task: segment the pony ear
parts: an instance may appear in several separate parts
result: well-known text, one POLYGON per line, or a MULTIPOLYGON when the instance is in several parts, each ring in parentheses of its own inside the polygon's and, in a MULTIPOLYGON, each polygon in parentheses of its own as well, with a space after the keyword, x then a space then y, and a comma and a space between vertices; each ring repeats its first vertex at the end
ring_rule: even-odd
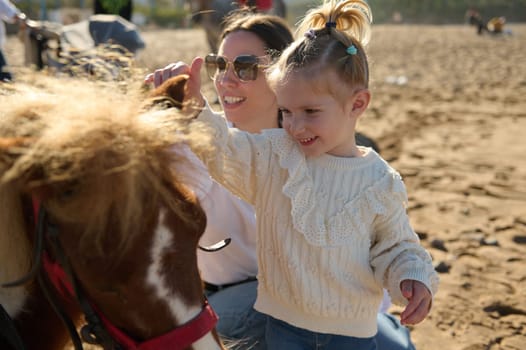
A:
POLYGON ((31 139, 27 137, 0 137, 0 177, 2 177, 7 170, 12 166, 18 157, 16 153, 11 151, 13 148, 22 147, 27 144, 31 139))
POLYGON ((163 108, 169 108, 174 107, 180 110, 183 108, 183 102, 185 95, 185 85, 189 78, 189 76, 185 74, 180 74, 169 79, 152 91, 149 95, 149 99, 146 103, 146 108, 151 108, 155 106, 163 108))

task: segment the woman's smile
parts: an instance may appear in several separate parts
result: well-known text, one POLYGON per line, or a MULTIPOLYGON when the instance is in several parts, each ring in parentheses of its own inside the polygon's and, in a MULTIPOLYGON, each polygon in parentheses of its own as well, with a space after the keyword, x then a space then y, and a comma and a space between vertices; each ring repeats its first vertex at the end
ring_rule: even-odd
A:
POLYGON ((226 96, 223 96, 223 107, 226 108, 230 108, 239 106, 240 104, 246 100, 246 98, 244 97, 228 95, 224 95, 226 96))

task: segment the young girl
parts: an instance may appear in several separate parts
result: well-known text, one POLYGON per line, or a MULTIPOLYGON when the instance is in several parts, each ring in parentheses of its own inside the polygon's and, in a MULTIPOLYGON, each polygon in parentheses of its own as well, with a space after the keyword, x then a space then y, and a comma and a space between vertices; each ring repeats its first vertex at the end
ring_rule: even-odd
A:
MULTIPOLYGON (((264 130, 260 135, 227 128, 224 118, 206 109, 196 119, 215 128, 218 151, 214 158, 204 160, 212 176, 237 195, 254 205, 257 214, 259 281, 256 309, 268 315, 266 339, 268 349, 375 349, 376 315, 382 296, 382 287, 387 288, 394 302, 406 306, 401 315, 402 324, 415 324, 422 321, 429 312, 438 281, 428 253, 422 248, 406 214, 407 194, 400 175, 370 148, 357 146, 354 138, 356 123, 369 104, 368 67, 364 46, 369 36, 370 9, 363 0, 348 0, 340 2, 329 1, 309 12, 298 28, 306 33, 291 45, 268 71, 268 80, 276 94, 278 105, 283 117, 283 129, 264 130)), ((199 90, 199 70, 203 60, 197 58, 192 64, 188 93, 202 100, 199 90)))

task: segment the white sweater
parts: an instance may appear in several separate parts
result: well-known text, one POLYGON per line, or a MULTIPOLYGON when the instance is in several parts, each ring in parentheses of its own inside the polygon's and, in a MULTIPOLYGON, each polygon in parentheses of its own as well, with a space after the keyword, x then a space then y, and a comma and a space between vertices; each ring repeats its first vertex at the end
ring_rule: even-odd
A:
POLYGON ((382 287, 387 287, 394 303, 407 304, 398 287, 403 279, 421 280, 433 294, 437 291, 438 278, 428 253, 424 250, 410 225, 405 208, 407 197, 401 177, 373 149, 361 148, 365 157, 345 158, 326 155, 308 159, 282 129, 266 130, 261 134, 251 134, 234 129, 229 129, 221 116, 206 108, 197 119, 214 127, 218 152, 213 159, 204 159, 211 175, 227 188, 255 207, 257 217, 259 280, 258 294, 255 309, 299 327, 318 332, 363 337, 373 337, 377 330, 376 314, 382 297, 382 287))

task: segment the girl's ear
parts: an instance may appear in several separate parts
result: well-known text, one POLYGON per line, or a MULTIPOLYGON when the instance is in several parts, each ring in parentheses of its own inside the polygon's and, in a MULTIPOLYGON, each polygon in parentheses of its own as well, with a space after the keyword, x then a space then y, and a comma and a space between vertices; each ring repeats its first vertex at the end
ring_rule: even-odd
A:
POLYGON ((352 110, 353 115, 358 116, 362 114, 366 109, 367 108, 370 101, 371 97, 370 91, 367 89, 362 89, 358 91, 355 94, 353 99, 352 110))

